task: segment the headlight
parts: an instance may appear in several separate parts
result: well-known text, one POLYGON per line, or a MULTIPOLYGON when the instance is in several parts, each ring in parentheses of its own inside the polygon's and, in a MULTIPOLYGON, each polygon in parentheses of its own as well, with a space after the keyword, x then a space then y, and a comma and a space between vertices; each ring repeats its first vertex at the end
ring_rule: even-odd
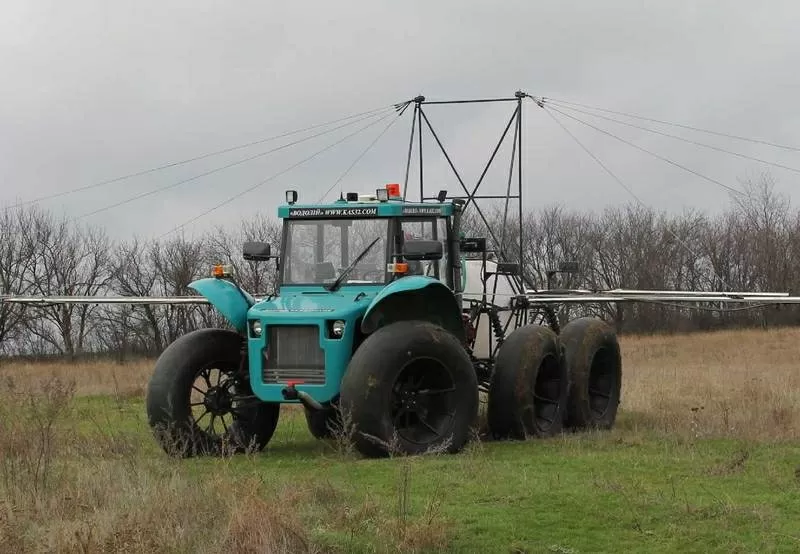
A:
POLYGON ((262 325, 260 321, 258 320, 251 320, 250 324, 251 334, 255 337, 260 337, 262 333, 262 325))
POLYGON ((345 322, 340 320, 336 320, 332 325, 332 332, 335 337, 340 337, 343 335, 345 328, 345 322))

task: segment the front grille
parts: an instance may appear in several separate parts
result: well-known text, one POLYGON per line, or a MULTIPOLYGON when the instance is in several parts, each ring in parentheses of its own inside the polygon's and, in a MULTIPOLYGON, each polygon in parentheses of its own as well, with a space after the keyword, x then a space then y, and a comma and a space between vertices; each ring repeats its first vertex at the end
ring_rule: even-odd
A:
POLYGON ((319 326, 280 325, 267 327, 268 332, 267 337, 268 343, 264 353, 264 360, 262 376, 264 384, 271 384, 284 383, 288 381, 301 381, 306 384, 321 385, 325 383, 325 371, 324 352, 319 343, 319 326))

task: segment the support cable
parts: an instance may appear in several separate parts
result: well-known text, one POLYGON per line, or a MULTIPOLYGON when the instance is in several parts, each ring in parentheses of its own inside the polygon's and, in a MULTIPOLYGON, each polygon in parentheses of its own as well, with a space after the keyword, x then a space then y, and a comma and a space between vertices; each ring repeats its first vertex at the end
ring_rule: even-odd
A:
MULTIPOLYGON (((467 193, 469 196, 463 208, 465 212, 471 201, 475 201, 475 196, 492 164, 497 154, 504 142, 511 125, 516 121, 520 114, 520 107, 517 106, 509 119, 507 124, 497 143, 472 191, 467 193)), ((512 149, 516 149, 517 134, 519 130, 516 126, 515 131, 513 145, 512 149)))
MULTIPOLYGON (((576 137, 569 129, 550 112, 548 107, 542 104, 538 104, 584 151, 591 158, 615 181, 635 199, 640 205, 646 209, 650 209, 633 191, 630 187, 626 184, 576 137)), ((667 228, 668 233, 696 259, 699 260, 700 256, 683 240, 674 232, 671 229, 667 228)), ((711 271, 716 279, 730 290, 732 290, 731 285, 719 275, 715 270, 712 263, 710 266, 711 271)))
POLYGON ((399 113, 397 117, 391 120, 375 138, 356 158, 351 164, 327 190, 319 199, 316 203, 321 203, 326 196, 334 189, 355 166, 374 146, 385 134, 400 118, 404 110, 399 113))
POLYGON ((366 111, 322 123, 316 124, 295 130, 211 152, 149 168, 106 180, 64 191, 47 195, 10 205, 9 208, 15 208, 37 202, 71 194, 114 183, 193 162, 256 145, 264 143, 347 120, 382 112, 389 109, 396 109, 403 104, 394 104, 366 111))
POLYGON ((542 101, 541 107, 554 111, 562 115, 594 129, 599 132, 609 136, 632 147, 637 149, 661 160, 728 190, 733 193, 745 196, 744 192, 698 172, 692 169, 682 165, 670 159, 655 153, 631 142, 621 138, 614 134, 599 128, 583 120, 566 113, 552 106, 545 106, 542 101))
POLYGON ((319 155, 350 138, 364 131, 368 128, 393 115, 390 113, 374 121, 341 138, 335 142, 317 151, 309 156, 281 171, 263 180, 215 205, 211 208, 164 233, 157 238, 161 238, 185 227, 203 217, 258 188, 276 178, 309 161, 319 155))
POLYGON ((780 144, 759 139, 755 139, 736 135, 709 130, 687 125, 674 123, 624 112, 616 111, 558 99, 550 98, 542 98, 545 102, 568 104, 629 117, 653 122, 676 127, 684 128, 690 130, 753 143, 760 144, 791 151, 800 152, 800 147, 780 144))
POLYGON ((599 118, 659 135, 671 138, 694 145, 699 146, 745 159, 800 173, 799 168, 789 166, 740 153, 675 135, 650 128, 633 124, 628 122, 579 109, 567 106, 559 106, 566 109, 568 109, 586 115, 599 118))
MULTIPOLYGON (((470 195, 469 191, 460 175, 454 165, 450 157, 432 126, 426 115, 422 109, 418 110, 440 149, 462 188, 469 196, 474 198, 474 195, 470 195)), ((493 240, 496 246, 500 242, 495 234, 492 230, 485 216, 479 206, 477 202, 475 202, 475 209, 476 209, 493 240)), ((423 196, 421 187, 420 202, 423 196)), ((466 203, 463 209, 466 210, 466 203)), ((421 122, 420 124, 420 132, 421 130, 421 122)), ((421 155, 421 148, 420 150, 420 157, 421 155)))
POLYGON ((71 218, 70 221, 77 220, 109 210, 134 201, 175 188, 181 185, 224 170, 273 153, 309 140, 331 133, 340 129, 380 115, 380 113, 363 117, 324 131, 291 142, 266 151, 260 152, 242 159, 220 166, 185 179, 174 182, 143 193, 137 194, 126 199, 71 218))

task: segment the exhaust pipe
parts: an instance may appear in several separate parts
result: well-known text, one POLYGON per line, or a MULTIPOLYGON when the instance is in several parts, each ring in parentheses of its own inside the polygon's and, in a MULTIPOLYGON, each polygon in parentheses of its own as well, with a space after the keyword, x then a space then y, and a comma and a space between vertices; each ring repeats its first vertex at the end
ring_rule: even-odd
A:
POLYGON ((298 400, 308 409, 316 411, 321 411, 325 409, 321 404, 312 398, 309 394, 304 391, 298 391, 295 387, 295 383, 290 383, 286 388, 282 389, 282 396, 287 400, 298 400))

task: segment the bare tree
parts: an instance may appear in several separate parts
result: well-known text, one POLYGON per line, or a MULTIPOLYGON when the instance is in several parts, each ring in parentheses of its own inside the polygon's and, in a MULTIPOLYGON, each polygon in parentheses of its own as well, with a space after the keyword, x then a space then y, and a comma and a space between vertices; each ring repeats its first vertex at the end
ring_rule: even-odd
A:
MULTIPOLYGON (((34 211, 19 233, 25 249, 34 253, 26 278, 30 291, 36 294, 50 296, 64 295, 71 296, 92 296, 106 290, 110 277, 109 241, 103 232, 94 228, 79 228, 69 225, 65 219, 57 219, 43 211, 34 211)), ((48 344, 56 351, 71 357, 84 350, 85 343, 92 331, 92 315, 97 309, 96 305, 87 304, 81 305, 65 304, 42 308, 40 312, 41 317, 28 319, 26 327, 28 331, 48 344)))
MULTIPOLYGON (((566 261, 578 261, 580 274, 560 275, 550 284, 557 287, 676 289, 693 290, 786 290, 800 293, 800 213, 775 191, 775 182, 768 173, 743 181, 745 194, 734 198, 727 211, 712 217, 691 209, 679 214, 668 214, 634 204, 606 209, 598 213, 569 210, 557 205, 524 211, 520 237, 518 213, 505 217, 499 205, 482 208, 496 241, 473 206, 465 214, 462 227, 465 236, 481 236, 509 262, 519 262, 521 244, 524 271, 536 288, 547 286, 548 272, 566 261)), ((74 295, 117 294, 125 296, 179 296, 195 294, 188 286, 193 280, 208 276, 213 263, 231 263, 240 286, 256 295, 274 292, 277 274, 275 262, 255 263, 241 259, 242 244, 249 240, 268 241, 277 255, 281 246, 281 222, 263 214, 234 227, 218 229, 196 238, 179 237, 164 241, 121 241, 113 245, 98 229, 77 227, 38 208, 0 212, 0 294, 74 295)), ((168 305, 118 306, 75 305, 35 307, 25 311, 13 304, 0 304, 0 352, 59 353, 71 356, 94 349, 113 352, 122 357, 130 353, 157 354, 176 338, 201 326, 227 326, 221 315, 209 306, 168 305)), ((621 332, 709 329, 740 325, 779 325, 796 323, 800 314, 798 307, 777 307, 731 312, 669 307, 653 303, 561 307, 562 320, 594 313, 612 321, 621 332)))
POLYGON ((281 246, 281 236, 282 228, 278 221, 260 214, 243 222, 237 231, 218 227, 206 237, 206 261, 211 264, 216 263, 226 263, 232 266, 236 277, 242 288, 256 295, 273 293, 276 281, 276 272, 274 262, 265 263, 243 260, 241 254, 243 243, 251 240, 269 243, 274 254, 278 254, 281 246))
MULTIPOLYGON (((112 269, 113 280, 112 285, 115 292, 122 296, 154 296, 160 293, 156 286, 157 278, 155 265, 151 263, 150 252, 157 247, 154 243, 143 243, 137 239, 126 242, 119 243, 114 251, 112 269)), ((126 333, 118 338, 117 342, 124 340, 126 347, 149 353, 160 353, 165 346, 165 337, 163 331, 164 308, 158 305, 138 305, 133 309, 125 311, 116 309, 108 311, 109 317, 121 321, 125 321, 126 333)), ((113 319, 107 325, 114 326, 113 319)))
MULTIPOLYGON (((190 240, 184 237, 177 237, 161 243, 153 243, 149 249, 149 259, 155 273, 155 292, 160 296, 182 296, 194 294, 188 284, 202 276, 210 276, 210 267, 205 256, 206 244, 202 239, 190 240)), ((184 334, 196 329, 202 321, 207 324, 218 321, 209 311, 200 307, 185 305, 165 305, 162 330, 164 334, 164 347, 184 334)))
MULTIPOLYGON (((14 211, 7 209, 0 213, 0 295, 23 295, 28 293, 31 287, 26 278, 33 262, 34 253, 31 247, 21 238, 21 230, 27 226, 32 214, 31 210, 22 210, 14 211)), ((6 349, 7 343, 15 338, 17 332, 24 326, 26 312, 23 305, 17 304, 0 303, 0 354, 6 349)))

